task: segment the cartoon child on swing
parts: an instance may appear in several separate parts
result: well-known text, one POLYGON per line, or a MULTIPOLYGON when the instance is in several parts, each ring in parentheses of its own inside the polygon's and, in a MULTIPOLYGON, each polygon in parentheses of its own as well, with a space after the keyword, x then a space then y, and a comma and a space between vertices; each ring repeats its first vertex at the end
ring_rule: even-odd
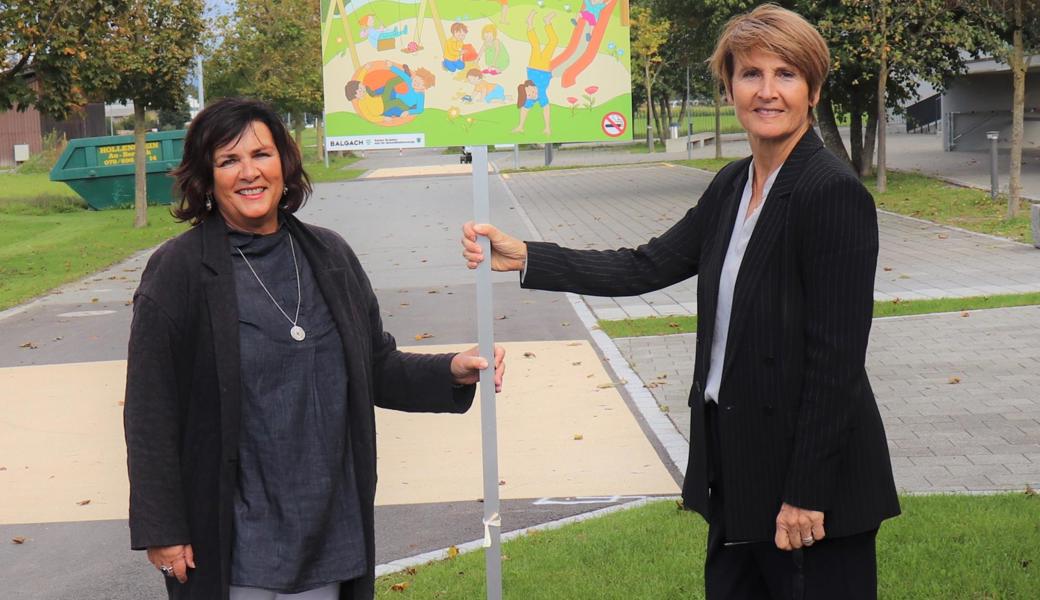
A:
POLYGON ((552 11, 543 17, 545 31, 548 39, 544 47, 540 47, 539 41, 534 28, 535 11, 531 11, 527 19, 527 36, 531 49, 527 70, 527 79, 517 87, 517 106, 520 112, 519 125, 511 131, 515 133, 523 133, 528 113, 536 103, 541 106, 545 125, 543 134, 551 135, 550 118, 551 107, 547 94, 547 90, 552 77, 551 62, 559 41, 551 22, 555 15, 552 11))
POLYGON ((380 26, 374 15, 369 14, 361 17, 358 22, 361 31, 359 36, 363 39, 367 39, 371 43, 372 47, 378 49, 380 40, 394 39, 405 35, 409 32, 406 24, 403 28, 396 27, 390 28, 380 26))

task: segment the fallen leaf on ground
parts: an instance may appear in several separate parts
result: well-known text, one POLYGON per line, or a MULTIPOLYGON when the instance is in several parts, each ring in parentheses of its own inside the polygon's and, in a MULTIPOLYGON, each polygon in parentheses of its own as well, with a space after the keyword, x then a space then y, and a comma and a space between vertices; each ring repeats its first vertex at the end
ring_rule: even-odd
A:
POLYGON ((893 268, 891 267, 883 267, 883 269, 885 272, 889 272, 893 270, 893 268))
POLYGON ((26 538, 22 536, 16 536, 11 539, 11 540, 13 544, 23 544, 26 540, 26 538))
POLYGON ((583 363, 580 361, 575 361, 577 362, 572 362, 572 366, 579 366, 583 363))
POLYGON ((961 380, 959 377, 955 376, 951 376, 949 379, 949 384, 959 384, 961 380))
POLYGON ((430 294, 435 294, 439 293, 439 291, 435 289, 433 290, 428 290, 427 293, 430 294))
POLYGON ((948 238, 948 236, 947 234, 943 234, 939 233, 937 237, 941 240, 944 240, 948 238))
POLYGON ((524 352, 523 355, 524 358, 534 358, 537 356, 532 352, 531 352, 527 351, 529 352, 524 352))
POLYGON ((20 345, 20 348, 35 349, 39 348, 38 347, 34 342, 27 342, 20 345))
POLYGON ((962 311, 961 314, 962 317, 969 317, 970 315, 969 311, 962 311))
POLYGON ((402 592, 406 590, 410 587, 410 582, 400 582, 391 585, 390 590, 393 591, 402 592))
POLYGON ((80 506, 84 506, 87 505, 91 503, 91 499, 87 499, 79 501, 75 503, 80 506))
POLYGON ((415 335, 415 339, 418 341, 435 337, 431 334, 426 332, 419 334, 415 335))
POLYGON ((509 318, 505 315, 501 315, 496 317, 496 320, 505 320, 509 318))
POLYGON ((581 345, 581 342, 573 342, 567 344, 568 347, 579 346, 581 345))
POLYGON ((455 559, 459 554, 459 549, 454 545, 450 545, 447 551, 448 558, 455 559))
POLYGON ((677 322, 670 322, 666 325, 670 328, 679 328, 680 326, 681 325, 677 322))
POLYGON ((500 480, 498 484, 499 486, 503 486, 506 485, 506 481, 503 479, 504 480, 500 480))
POLYGON ((1034 496, 1038 495, 1038 493, 1031 485, 1027 484, 1025 490, 1025 495, 1030 496, 1034 496))
POLYGON ((417 572, 415 568, 413 567, 407 567, 404 571, 406 574, 411 575, 415 575, 417 572))
POLYGON ((659 405, 661 412, 669 412, 669 406, 665 405, 659 405))
POLYGON ((567 327, 571 324, 568 322, 561 322, 561 326, 566 327, 567 327))

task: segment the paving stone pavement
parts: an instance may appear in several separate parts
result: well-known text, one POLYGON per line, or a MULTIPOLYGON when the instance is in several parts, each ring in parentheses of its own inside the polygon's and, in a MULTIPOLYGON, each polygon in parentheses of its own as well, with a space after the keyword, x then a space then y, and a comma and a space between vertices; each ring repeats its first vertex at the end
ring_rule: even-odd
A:
MULTIPOLYGON (((898 488, 908 492, 979 492, 1022 489, 1027 485, 1040 488, 1040 339, 1033 332, 1040 330, 1040 306, 979 311, 881 319, 875 320, 868 349, 867 368, 885 425, 898 488)), ((689 436, 688 395, 692 379, 695 333, 655 337, 620 338, 613 341, 687 440, 689 436)))
MULTIPOLYGON (((504 180, 543 238, 563 245, 604 249, 638 245, 661 233, 682 217, 706 188, 713 175, 699 170, 678 166, 657 164, 613 167, 593 170, 566 170, 502 175, 504 180)), ((880 211, 879 215, 880 249, 874 296, 880 300, 975 296, 1040 291, 1040 251, 1031 246, 880 211)), ((629 298, 584 298, 599 319, 696 314, 696 277, 656 292, 629 298)))

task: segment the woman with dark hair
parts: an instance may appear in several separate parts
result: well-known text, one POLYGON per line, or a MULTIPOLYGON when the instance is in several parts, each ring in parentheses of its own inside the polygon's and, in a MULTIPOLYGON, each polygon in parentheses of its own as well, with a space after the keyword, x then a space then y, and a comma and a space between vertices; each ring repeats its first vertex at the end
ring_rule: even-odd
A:
POLYGON ((872 197, 847 165, 828 151, 812 129, 813 113, 829 68, 829 51, 820 33, 799 15, 770 3, 731 19, 721 35, 709 64, 724 87, 747 134, 753 155, 722 168, 694 207, 668 231, 637 248, 606 251, 566 249, 552 243, 522 242, 486 224, 464 224, 463 253, 471 269, 486 258, 476 239, 478 234, 490 237, 492 270, 522 272, 522 287, 603 296, 639 295, 697 276, 698 329, 693 377, 689 457, 683 492, 684 504, 709 520, 705 577, 708 599, 818 598, 867 599, 876 597, 875 537, 882 521, 900 513, 883 425, 864 365, 872 314, 872 295, 878 248, 877 216, 872 197))
MULTIPOLYGON (((169 598, 259 600, 290 598, 317 600, 372 598, 374 578, 375 406, 414 412, 466 412, 472 401, 475 383, 489 363, 473 349, 458 354, 422 355, 399 352, 392 336, 383 331, 375 295, 355 254, 337 233, 298 221, 293 215, 312 191, 298 150, 276 113, 262 102, 230 98, 210 105, 195 118, 186 135, 182 162, 174 172, 181 202, 174 213, 193 227, 160 247, 150 259, 135 295, 129 349, 124 419, 128 454, 131 546, 147 550, 148 560, 165 575, 169 598)), ((501 386, 503 352, 495 349, 496 386, 501 386)))

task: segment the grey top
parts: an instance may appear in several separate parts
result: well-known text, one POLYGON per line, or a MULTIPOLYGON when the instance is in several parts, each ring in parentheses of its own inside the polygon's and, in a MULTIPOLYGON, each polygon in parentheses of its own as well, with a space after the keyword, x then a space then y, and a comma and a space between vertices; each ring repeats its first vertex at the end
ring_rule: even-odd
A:
POLYGON ((303 342, 290 337, 290 324, 265 292, 236 249, 241 249, 261 280, 290 318, 296 316, 297 284, 288 231, 284 228, 267 236, 229 232, 237 296, 243 397, 239 455, 240 467, 234 505, 234 535, 230 584, 268 589, 282 593, 297 593, 364 575, 367 569, 361 512, 348 435, 346 362, 341 338, 303 252, 296 246, 302 299, 298 323, 307 333, 303 342))

